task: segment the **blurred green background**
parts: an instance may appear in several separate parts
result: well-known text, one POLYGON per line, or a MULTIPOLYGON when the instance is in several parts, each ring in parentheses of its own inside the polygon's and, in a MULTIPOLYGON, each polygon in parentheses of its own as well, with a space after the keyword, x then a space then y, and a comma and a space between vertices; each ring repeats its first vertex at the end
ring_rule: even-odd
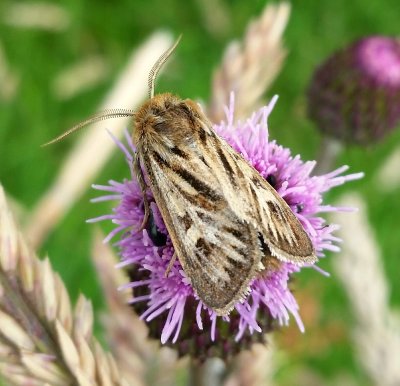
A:
MULTIPOLYGON (((212 72, 219 63, 227 43, 242 36, 250 19, 258 16, 266 5, 265 1, 220 0, 216 1, 142 0, 133 1, 71 0, 51 3, 60 5, 69 17, 69 25, 57 31, 26 28, 10 25, 7 15, 15 1, 2 0, 0 7, 0 44, 10 72, 17 80, 10 92, 4 90, 7 79, 3 79, 3 92, 0 101, 0 180, 8 194, 21 209, 22 217, 29 213, 56 176, 65 156, 80 135, 72 136, 52 147, 40 148, 42 144, 94 112, 120 72, 133 48, 140 45, 152 32, 161 28, 183 37, 172 64, 159 80, 156 92, 170 91, 183 97, 209 99, 212 72), (65 68, 93 55, 103 57, 107 66, 103 79, 92 87, 70 98, 58 99, 53 90, 53 81, 65 68), (211 12, 216 6, 223 16, 219 22, 211 12)), ((315 66, 336 49, 359 37, 374 34, 397 35, 399 30, 400 10, 398 0, 346 0, 324 1, 301 0, 292 2, 292 13, 283 39, 289 52, 281 73, 266 95, 266 100, 276 93, 280 95, 279 101, 270 119, 270 136, 306 160, 315 158, 321 137, 305 115, 305 89, 315 66)), ((297 367, 307 366, 327 384, 343 378, 343 384, 366 385, 368 380, 353 354, 350 333, 353 317, 346 297, 336 277, 326 278, 313 271, 299 276, 296 294, 306 303, 314 297, 313 316, 304 315, 307 331, 302 336, 293 325, 279 333, 278 342, 286 353, 275 379, 278 385, 292 384, 291 375, 297 367)), ((391 302, 394 307, 400 304, 398 219, 400 214, 399 188, 383 194, 377 187, 374 177, 384 159, 400 144, 400 133, 395 131, 382 142, 368 149, 348 148, 339 156, 338 165, 349 164, 352 172, 365 171, 366 177, 362 180, 337 188, 326 197, 328 204, 345 191, 355 189, 363 195, 368 204, 368 216, 373 226, 385 259, 384 266, 391 288, 391 302)), ((109 212, 109 204, 90 205, 89 200, 97 195, 88 184, 87 191, 52 232, 38 253, 42 256, 48 253, 55 268, 61 274, 74 300, 81 291, 93 300, 97 312, 102 308, 101 294, 90 260, 90 253, 93 225, 86 224, 84 220, 109 212)), ((128 175, 122 155, 116 154, 93 183, 105 184, 109 179, 121 179, 128 175)), ((330 258, 320 262, 323 268, 332 272, 330 258)), ((100 224, 105 232, 111 229, 110 224, 100 224)))

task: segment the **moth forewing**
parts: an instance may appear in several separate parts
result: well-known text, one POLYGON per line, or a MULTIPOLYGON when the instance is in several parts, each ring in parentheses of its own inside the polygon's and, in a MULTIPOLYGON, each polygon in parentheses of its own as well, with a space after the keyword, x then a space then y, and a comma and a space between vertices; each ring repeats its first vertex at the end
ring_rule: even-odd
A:
POLYGON ((281 261, 294 263, 300 265, 316 263, 317 259, 313 245, 308 235, 300 222, 289 206, 285 201, 275 190, 253 167, 243 160, 242 167, 248 171, 247 178, 250 184, 251 196, 254 197, 252 209, 253 209, 253 217, 260 226, 260 230, 273 256, 277 257, 281 261))
MULTIPOLYGON (((266 180, 259 174, 257 170, 220 137, 215 133, 208 141, 210 150, 204 149, 203 156, 209 155, 219 179, 226 199, 239 217, 252 224, 257 231, 262 235, 263 241, 267 244, 270 253, 281 261, 294 263, 300 265, 315 263, 317 260, 312 242, 300 222, 285 201, 266 180)), ((210 126, 207 131, 213 130, 210 126)))
POLYGON ((150 186, 169 233, 178 258, 195 291, 203 303, 221 315, 227 314, 237 302, 244 298, 252 281, 262 267, 261 259, 271 259, 273 255, 280 260, 301 264, 316 261, 312 245, 305 231, 286 203, 247 161, 214 132, 208 120, 193 101, 184 101, 170 94, 161 94, 146 102, 136 114, 133 141, 137 147, 140 159, 149 177, 150 186))

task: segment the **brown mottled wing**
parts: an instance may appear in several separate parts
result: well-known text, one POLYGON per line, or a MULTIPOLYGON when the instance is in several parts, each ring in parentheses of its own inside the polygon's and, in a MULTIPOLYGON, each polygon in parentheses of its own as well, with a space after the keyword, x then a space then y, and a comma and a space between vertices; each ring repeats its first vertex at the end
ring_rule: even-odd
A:
POLYGON ((316 263, 316 259, 314 248, 310 239, 304 228, 288 205, 260 174, 251 166, 245 166, 246 160, 239 164, 245 175, 249 185, 251 206, 252 209, 251 216, 260 227, 260 231, 272 255, 285 262, 291 262, 300 265, 316 263))
MULTIPOLYGON (((285 262, 290 262, 300 265, 313 263, 317 260, 313 246, 309 237, 300 222, 285 201, 271 186, 241 155, 236 152, 222 139, 215 134, 207 137, 208 147, 215 150, 207 153, 213 154, 213 164, 218 164, 222 167, 216 167, 217 177, 220 182, 224 196, 237 216, 245 222, 253 225, 254 229, 259 233, 261 244, 265 243, 267 247, 266 255, 272 255, 285 262)), ((210 130, 206 125, 203 130, 210 130)))
POLYGON ((192 142, 180 148, 174 143, 172 147, 157 153, 157 147, 148 148, 140 154, 150 178, 151 187, 180 261, 195 290, 202 301, 221 315, 228 313, 235 303, 244 297, 250 283, 262 266, 260 261, 273 255, 281 261, 301 264, 316 262, 316 258, 312 244, 306 232, 287 204, 248 162, 215 133, 203 117, 197 120, 192 142))
POLYGON ((220 183, 214 170, 196 150, 187 153, 177 151, 167 159, 153 149, 140 156, 150 177, 151 188, 168 230, 178 257, 199 298, 208 306, 221 315, 227 314, 237 301, 244 297, 250 282, 260 268, 261 255, 258 236, 251 224, 247 223, 237 216, 223 195, 220 183))

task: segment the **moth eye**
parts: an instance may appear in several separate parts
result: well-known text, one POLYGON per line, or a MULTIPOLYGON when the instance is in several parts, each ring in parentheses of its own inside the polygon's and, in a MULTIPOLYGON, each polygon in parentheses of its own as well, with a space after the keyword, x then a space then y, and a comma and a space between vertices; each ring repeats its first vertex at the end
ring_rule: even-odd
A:
POLYGON ((269 175, 265 178, 268 183, 274 188, 276 187, 277 181, 276 177, 272 174, 269 175))
POLYGON ((300 203, 298 204, 296 204, 296 209, 297 213, 299 213, 303 212, 304 208, 304 204, 300 203))
POLYGON ((150 238, 155 246, 159 247, 164 246, 166 245, 167 235, 166 235, 158 230, 157 226, 155 223, 153 214, 150 210, 149 218, 147 224, 146 229, 150 238))

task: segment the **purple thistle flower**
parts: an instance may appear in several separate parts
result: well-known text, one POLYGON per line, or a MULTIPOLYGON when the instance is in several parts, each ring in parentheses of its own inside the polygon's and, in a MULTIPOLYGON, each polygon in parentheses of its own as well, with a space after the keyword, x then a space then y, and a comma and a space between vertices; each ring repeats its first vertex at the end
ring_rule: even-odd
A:
MULTIPOLYGON (((274 320, 280 325, 287 325, 291 316, 295 319, 300 330, 304 331, 297 303, 288 285, 291 275, 302 270, 299 266, 287 263, 280 263, 261 273, 252 282, 248 296, 243 303, 239 302, 228 316, 220 317, 212 310, 205 306, 195 293, 178 260, 175 261, 167 278, 165 273, 174 252, 173 246, 151 192, 146 193, 151 206, 151 215, 146 229, 140 232, 134 232, 141 224, 144 216, 143 199, 139 186, 131 169, 131 178, 122 182, 110 181, 108 186, 95 185, 94 188, 108 193, 92 201, 119 200, 118 205, 113 209, 113 213, 89 221, 110 220, 117 225, 104 241, 108 241, 118 233, 123 232, 121 239, 115 244, 120 248, 121 260, 119 267, 127 268, 132 280, 122 288, 133 288, 132 305, 149 326, 151 336, 161 339, 162 343, 174 344, 181 353, 195 352, 198 357, 211 355, 226 356, 255 341, 263 341, 265 332, 271 330, 274 320)), ((307 231, 319 257, 324 257, 324 250, 339 251, 337 244, 340 240, 332 234, 338 227, 334 225, 327 225, 318 213, 334 211, 350 211, 350 208, 340 208, 322 204, 322 193, 345 182, 361 178, 363 173, 341 175, 347 170, 345 166, 323 176, 310 176, 316 162, 303 162, 299 156, 292 157, 290 151, 269 140, 267 120, 277 98, 273 99, 269 105, 260 109, 244 122, 234 122, 234 106, 232 97, 230 107, 226 111, 227 121, 213 127, 217 133, 227 140, 230 145, 244 156, 274 187, 290 206, 307 231)), ((124 153, 128 164, 131 168, 134 150, 130 135, 126 133, 127 146, 114 139, 124 153)))
POLYGON ((308 89, 308 115, 315 123, 319 130, 331 137, 350 143, 367 144, 375 142, 383 137, 399 124, 400 120, 400 40, 396 38, 383 36, 370 36, 359 40, 336 52, 321 64, 314 73, 308 89))

